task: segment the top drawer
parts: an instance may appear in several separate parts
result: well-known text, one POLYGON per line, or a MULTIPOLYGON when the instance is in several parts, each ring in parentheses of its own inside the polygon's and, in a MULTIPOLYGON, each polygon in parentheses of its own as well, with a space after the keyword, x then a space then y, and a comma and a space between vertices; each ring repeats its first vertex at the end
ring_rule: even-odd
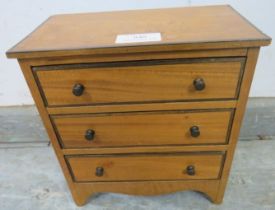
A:
POLYGON ((238 95, 238 86, 242 71, 245 58, 220 58, 216 59, 183 59, 169 60, 126 62, 103 63, 91 64, 79 64, 32 67, 35 74, 42 92, 46 105, 51 106, 90 105, 97 104, 158 102, 204 100, 223 99, 235 99, 238 95))

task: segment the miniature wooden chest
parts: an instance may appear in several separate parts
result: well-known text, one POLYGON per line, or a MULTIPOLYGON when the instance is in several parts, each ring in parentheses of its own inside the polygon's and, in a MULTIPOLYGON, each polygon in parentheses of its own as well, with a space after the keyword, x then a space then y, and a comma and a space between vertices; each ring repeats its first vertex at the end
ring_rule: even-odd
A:
POLYGON ((22 41, 6 53, 9 58, 17 58, 21 67, 49 136, 76 204, 83 205, 92 194, 99 192, 113 192, 144 195, 152 195, 183 190, 193 190, 203 192, 216 204, 222 201, 245 108, 260 46, 268 45, 272 40, 252 25, 229 6, 196 7, 83 14, 61 15, 52 16, 22 41))

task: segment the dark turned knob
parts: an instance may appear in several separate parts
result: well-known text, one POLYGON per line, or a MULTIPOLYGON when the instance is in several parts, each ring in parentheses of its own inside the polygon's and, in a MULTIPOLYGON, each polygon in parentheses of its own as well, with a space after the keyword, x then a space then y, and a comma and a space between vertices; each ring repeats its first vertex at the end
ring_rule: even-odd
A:
POLYGON ((198 137, 200 135, 200 131, 198 126, 192 126, 190 129, 190 133, 192 137, 198 137))
POLYGON ((85 136, 86 140, 90 140, 89 141, 93 140, 95 135, 95 131, 91 129, 88 129, 85 134, 85 136))
POLYGON ((99 177, 102 176, 103 176, 104 172, 104 168, 102 167, 97 167, 96 170, 95 175, 99 177))
POLYGON ((206 86, 204 80, 202 78, 198 78, 194 80, 193 83, 194 86, 196 90, 200 91, 206 88, 204 87, 206 86))
POLYGON ((191 165, 188 165, 186 168, 186 170, 187 174, 192 176, 195 175, 195 166, 191 165))
POLYGON ((83 94, 84 90, 84 86, 81 84, 75 84, 72 90, 72 93, 76 96, 81 96, 83 94))

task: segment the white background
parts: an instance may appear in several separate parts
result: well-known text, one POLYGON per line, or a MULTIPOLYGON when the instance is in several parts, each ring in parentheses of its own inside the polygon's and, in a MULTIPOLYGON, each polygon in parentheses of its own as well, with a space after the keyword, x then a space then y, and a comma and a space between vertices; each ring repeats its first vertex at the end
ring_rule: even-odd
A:
MULTIPOLYGON (((102 11, 125 10, 155 8, 189 6, 221 4, 229 4, 239 11, 243 15, 265 33, 272 37, 275 37, 275 0, 236 0, 224 1, 213 0, 153 0, 94 0, 50 0, 0 0, 1 5, 0 20, 0 106, 33 104, 33 101, 20 69, 15 59, 11 60, 6 58, 5 52, 29 33, 37 26, 51 15, 65 13, 74 13, 102 11)), ((262 48, 257 66, 256 73, 253 82, 250 97, 275 97, 275 62, 274 58, 275 52, 275 47, 272 45, 268 47, 262 48)))

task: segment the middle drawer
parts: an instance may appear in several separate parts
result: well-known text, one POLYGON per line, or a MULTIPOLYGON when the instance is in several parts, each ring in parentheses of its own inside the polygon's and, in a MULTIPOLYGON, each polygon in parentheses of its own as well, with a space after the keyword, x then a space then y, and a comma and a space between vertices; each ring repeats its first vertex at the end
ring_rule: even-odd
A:
POLYGON ((166 111, 144 112, 119 113, 99 114, 76 115, 62 116, 53 116, 51 117, 61 144, 63 148, 103 147, 139 146, 175 145, 222 144, 227 142, 229 130, 231 126, 231 119, 233 115, 233 110, 223 110, 215 111, 210 110, 206 111, 199 111, 193 112, 189 111, 166 111))

